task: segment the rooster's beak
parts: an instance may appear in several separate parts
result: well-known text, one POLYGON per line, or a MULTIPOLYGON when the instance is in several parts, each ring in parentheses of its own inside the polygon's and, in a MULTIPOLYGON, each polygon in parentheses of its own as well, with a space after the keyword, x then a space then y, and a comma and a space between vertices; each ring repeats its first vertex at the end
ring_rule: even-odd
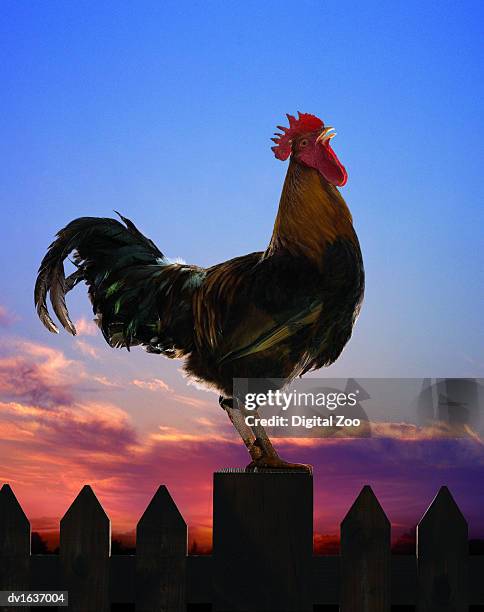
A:
POLYGON ((329 126, 324 128, 319 136, 318 136, 316 140, 317 144, 318 142, 324 145, 327 142, 335 136, 336 136, 336 132, 335 132, 333 127, 329 126))

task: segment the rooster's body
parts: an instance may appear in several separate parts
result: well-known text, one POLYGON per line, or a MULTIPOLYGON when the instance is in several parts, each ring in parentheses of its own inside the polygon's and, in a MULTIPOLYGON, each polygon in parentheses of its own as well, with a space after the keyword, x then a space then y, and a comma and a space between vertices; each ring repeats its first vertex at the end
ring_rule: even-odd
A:
MULTIPOLYGON (((46 298, 48 291, 56 315, 67 330, 76 333, 65 306, 65 293, 82 280, 87 283, 97 322, 107 342, 114 347, 144 346, 150 352, 185 360, 185 369, 189 375, 219 390, 223 397, 231 398, 233 378, 270 378, 291 379, 307 371, 331 364, 336 360, 350 337, 363 295, 364 276, 361 253, 348 208, 335 185, 324 178, 324 170, 305 164, 298 152, 302 134, 308 142, 314 133, 314 140, 329 132, 321 124, 317 130, 301 130, 315 124, 308 114, 299 118, 299 131, 290 128, 280 140, 290 135, 291 158, 272 238, 267 250, 239 257, 206 269, 170 261, 126 219, 82 218, 73 221, 60 231, 41 264, 34 294, 39 316, 49 330, 58 331, 47 311, 46 298), (65 280, 63 261, 73 251, 77 271, 65 280)), ((250 449, 254 465, 288 467, 278 458, 260 426, 251 432, 241 421, 237 408, 226 401, 223 405, 250 449)), ((284 158, 283 142, 275 148, 277 158, 284 158)), ((328 137, 321 146, 330 147, 328 137)))

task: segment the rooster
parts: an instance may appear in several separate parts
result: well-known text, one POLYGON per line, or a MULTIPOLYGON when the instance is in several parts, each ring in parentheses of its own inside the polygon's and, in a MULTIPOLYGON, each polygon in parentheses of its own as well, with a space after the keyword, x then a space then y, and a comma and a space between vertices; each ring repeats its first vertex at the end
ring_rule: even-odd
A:
POLYGON ((110 347, 144 346, 148 352, 172 358, 183 358, 185 370, 189 376, 214 388, 221 394, 219 401, 244 441, 251 457, 248 469, 273 468, 310 470, 310 466, 285 462, 279 457, 261 425, 247 426, 243 404, 232 397, 233 378, 273 378, 290 380, 309 371, 330 365, 337 359, 350 337, 363 298, 364 276, 362 257, 350 212, 337 187, 346 184, 348 174, 329 143, 336 133, 314 115, 298 113, 298 118, 288 115, 289 127, 278 126, 272 149, 278 160, 290 159, 271 239, 265 251, 251 253, 208 268, 172 262, 127 219, 118 213, 121 220, 91 217, 78 218, 59 231, 41 263, 35 287, 34 297, 38 316, 49 332, 59 333, 46 306, 47 293, 58 320, 70 334, 77 334, 66 307, 65 294, 81 281, 85 281, 97 324, 110 347), (71 253, 76 270, 66 279, 63 262, 71 253))

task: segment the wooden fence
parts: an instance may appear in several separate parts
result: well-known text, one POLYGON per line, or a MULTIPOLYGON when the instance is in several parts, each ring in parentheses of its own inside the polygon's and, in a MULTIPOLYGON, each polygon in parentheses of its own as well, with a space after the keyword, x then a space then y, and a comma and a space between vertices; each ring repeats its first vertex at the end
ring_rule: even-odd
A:
POLYGON ((346 612, 380 612, 392 610, 415 609, 419 612, 442 611, 463 612, 484 603, 484 556, 468 556, 467 523, 446 487, 442 487, 418 525, 416 556, 392 556, 390 550, 390 524, 371 487, 364 487, 341 524, 341 556, 313 556, 313 497, 312 476, 303 473, 285 472, 245 473, 239 469, 214 473, 213 552, 211 556, 187 556, 187 526, 165 486, 160 486, 137 525, 136 555, 110 555, 110 521, 90 486, 83 488, 60 522, 60 555, 30 555, 30 525, 11 488, 5 484, 0 491, 0 590, 69 590, 69 610, 87 612, 134 609, 145 612, 200 610, 229 611, 301 611, 338 609, 346 612))

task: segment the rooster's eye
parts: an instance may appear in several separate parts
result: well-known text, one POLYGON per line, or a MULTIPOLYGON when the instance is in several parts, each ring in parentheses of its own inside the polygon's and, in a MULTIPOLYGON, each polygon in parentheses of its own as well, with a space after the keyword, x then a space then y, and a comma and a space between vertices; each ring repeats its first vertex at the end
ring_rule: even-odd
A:
POLYGON ((302 139, 300 142, 300 147, 304 147, 307 146, 308 142, 308 140, 306 139, 302 139))

